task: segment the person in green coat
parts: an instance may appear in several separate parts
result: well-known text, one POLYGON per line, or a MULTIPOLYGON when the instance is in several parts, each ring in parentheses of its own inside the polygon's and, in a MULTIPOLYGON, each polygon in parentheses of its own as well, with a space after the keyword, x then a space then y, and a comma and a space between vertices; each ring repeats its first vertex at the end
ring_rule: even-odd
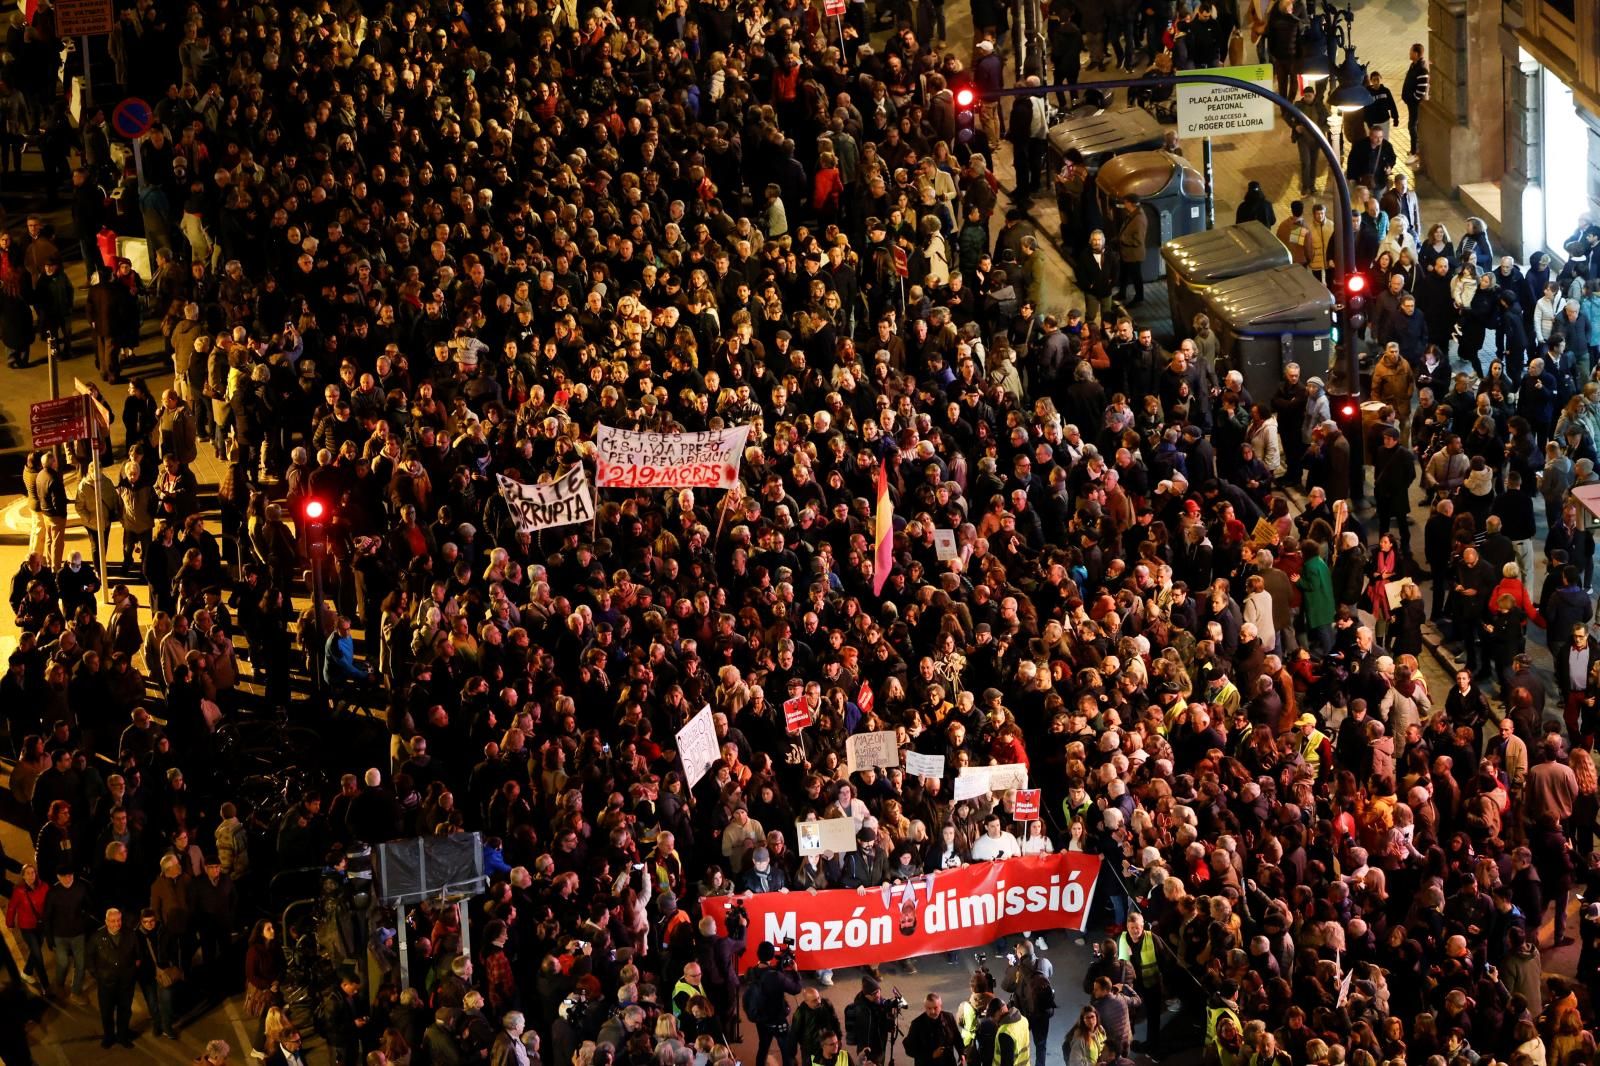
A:
POLYGON ((1302 546, 1305 562, 1296 583, 1303 597, 1303 609, 1309 645, 1323 656, 1331 651, 1334 643, 1333 624, 1335 616, 1335 606, 1331 574, 1322 554, 1321 545, 1307 540, 1302 546))

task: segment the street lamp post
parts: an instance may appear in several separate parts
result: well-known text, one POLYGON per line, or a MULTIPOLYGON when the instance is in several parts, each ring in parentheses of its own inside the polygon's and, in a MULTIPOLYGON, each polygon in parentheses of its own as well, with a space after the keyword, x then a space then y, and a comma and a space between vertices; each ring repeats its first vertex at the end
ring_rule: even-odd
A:
MULTIPOLYGON (((1292 102, 1272 89, 1229 76, 1209 73, 1160 76, 1032 87, 1016 86, 999 90, 996 97, 1042 96, 1127 88, 1149 89, 1187 85, 1219 85, 1247 91, 1271 101, 1310 134, 1329 164, 1338 208, 1336 223, 1336 255, 1339 282, 1354 272, 1354 235, 1352 194, 1340 160, 1326 133, 1292 102)), ((1359 367, 1353 332, 1349 326, 1341 285, 1335 290, 1339 329, 1338 357, 1329 373, 1329 392, 1356 394, 1359 390, 1359 367)))

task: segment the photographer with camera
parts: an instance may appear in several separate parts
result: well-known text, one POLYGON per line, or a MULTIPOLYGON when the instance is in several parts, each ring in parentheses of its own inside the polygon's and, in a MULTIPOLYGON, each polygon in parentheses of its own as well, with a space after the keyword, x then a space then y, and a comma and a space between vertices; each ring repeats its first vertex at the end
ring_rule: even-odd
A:
POLYGON ((788 946, 780 953, 769 940, 758 945, 758 965, 745 975, 742 998, 745 1015, 757 1026, 758 1042, 755 1062, 765 1065, 770 1048, 775 1041, 779 1044, 780 1061, 784 1066, 793 1066, 795 1060, 796 1040, 790 1025, 790 1009, 787 996, 801 993, 801 984, 794 966, 793 951, 788 946))
POLYGON ((978 967, 971 976, 969 997, 957 1007, 956 1018, 963 1053, 973 1053, 981 1022, 985 1017, 989 1003, 994 999, 994 978, 986 966, 986 956, 981 953, 976 953, 978 967))
POLYGON ((898 1031, 894 1018, 903 1002, 897 994, 891 999, 883 996, 879 979, 869 973, 862 976, 860 990, 844 1011, 845 1035, 847 1041, 873 1063, 881 1063, 891 1034, 898 1031))
POLYGON ((1012 1004, 1027 1018, 1033 1044, 1040 1048, 1047 1048, 1050 1022, 1056 1007, 1056 999, 1050 978, 1054 972, 1049 960, 1034 953, 1030 941, 1023 937, 1017 944, 1015 953, 1007 956, 1011 966, 1002 987, 1012 996, 1012 1004))
POLYGON ((953 1015, 943 1009, 941 996, 937 993, 929 993, 925 999, 924 1010, 910 1023, 903 1042, 904 1049, 912 1058, 914 1066, 954 1066, 959 1062, 962 1050, 961 1032, 953 1015))

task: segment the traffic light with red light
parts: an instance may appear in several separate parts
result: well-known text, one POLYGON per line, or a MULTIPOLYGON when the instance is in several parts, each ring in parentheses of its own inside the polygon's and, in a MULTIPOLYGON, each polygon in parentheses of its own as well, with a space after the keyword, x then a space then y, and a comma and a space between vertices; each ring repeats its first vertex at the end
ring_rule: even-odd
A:
POLYGON ((957 82, 952 86, 956 121, 956 137, 958 144, 967 144, 973 139, 977 126, 977 113, 979 105, 978 93, 971 82, 963 80, 957 82))
POLYGON ((326 549, 326 528, 327 506, 320 498, 310 497, 303 504, 301 509, 302 517, 305 523, 307 544, 314 554, 326 549))
POLYGON ((1368 283, 1366 275, 1356 272, 1347 276, 1344 283, 1345 301, 1345 308, 1350 327, 1354 331, 1359 331, 1367 322, 1368 283))

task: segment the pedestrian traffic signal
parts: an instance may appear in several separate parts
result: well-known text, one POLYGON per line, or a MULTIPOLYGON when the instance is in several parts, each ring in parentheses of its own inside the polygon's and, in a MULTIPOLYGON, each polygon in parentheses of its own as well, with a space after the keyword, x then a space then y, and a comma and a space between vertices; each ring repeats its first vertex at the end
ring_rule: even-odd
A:
POLYGON ((305 523, 305 530, 307 545, 314 552, 322 552, 326 547, 326 530, 325 521, 327 508, 325 502, 318 498, 312 497, 306 500, 302 507, 302 516, 305 523))
POLYGON ((969 82, 962 81, 955 84, 953 88, 956 122, 956 136, 958 144, 967 144, 974 138, 977 124, 978 95, 974 86, 969 82))
POLYGON ((1366 324, 1367 294, 1367 279, 1362 273, 1351 273, 1345 280, 1345 308, 1351 330, 1359 330, 1366 324))

